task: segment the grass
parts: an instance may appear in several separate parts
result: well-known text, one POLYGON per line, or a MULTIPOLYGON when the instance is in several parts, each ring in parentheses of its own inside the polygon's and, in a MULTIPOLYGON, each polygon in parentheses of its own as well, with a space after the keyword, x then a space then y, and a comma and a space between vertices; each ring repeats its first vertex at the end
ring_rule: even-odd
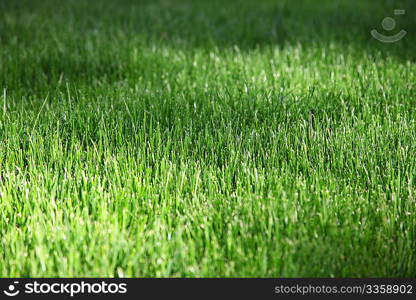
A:
POLYGON ((213 1, 64 1, 39 0, 35 1, 0 1, 0 101, 0 277, 79 277, 83 276, 136 277, 244 277, 331 276, 374 277, 416 276, 416 66, 415 19, 412 1, 371 1, 323 0, 318 4, 309 0, 213 1), (394 18, 409 34, 397 44, 381 44, 368 34, 373 27, 382 32, 381 21, 396 8, 407 8, 407 15, 394 18))

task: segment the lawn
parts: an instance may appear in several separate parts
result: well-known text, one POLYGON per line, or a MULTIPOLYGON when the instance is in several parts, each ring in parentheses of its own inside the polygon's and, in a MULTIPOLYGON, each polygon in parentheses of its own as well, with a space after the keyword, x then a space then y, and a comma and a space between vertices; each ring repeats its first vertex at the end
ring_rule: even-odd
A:
POLYGON ((416 7, 414 1, 322 0, 193 1, 189 0, 109 1, 0 0, 0 277, 290 277, 375 277, 416 276, 416 7), (404 28, 408 35, 397 43, 385 44, 371 38, 370 30, 375 29, 384 34, 381 21, 391 15, 398 22, 394 33, 404 28), (394 16, 393 9, 406 9, 406 16, 394 16))

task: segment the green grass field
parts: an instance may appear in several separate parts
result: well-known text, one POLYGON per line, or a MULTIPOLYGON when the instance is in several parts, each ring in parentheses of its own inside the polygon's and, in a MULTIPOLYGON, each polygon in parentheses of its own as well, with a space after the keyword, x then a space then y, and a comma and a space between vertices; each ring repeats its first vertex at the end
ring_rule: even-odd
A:
POLYGON ((193 1, 189 0, 107 1, 0 0, 0 276, 5 277, 91 277, 297 277, 301 276, 344 277, 416 277, 416 6, 414 1, 324 0, 193 1), (381 21, 397 8, 406 9, 406 16, 394 16, 398 24, 394 33, 404 28, 409 34, 396 44, 383 44, 372 38, 369 31, 376 29, 383 33, 381 21))

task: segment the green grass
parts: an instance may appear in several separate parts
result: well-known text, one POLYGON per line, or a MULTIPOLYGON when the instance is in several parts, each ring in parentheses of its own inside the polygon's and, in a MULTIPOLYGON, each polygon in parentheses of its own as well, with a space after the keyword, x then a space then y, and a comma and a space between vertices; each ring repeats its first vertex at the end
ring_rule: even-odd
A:
POLYGON ((203 1, 51 1, 0 1, 0 276, 48 276, 151 277, 182 276, 191 277, 374 276, 416 276, 416 47, 414 1, 381 1, 313 0, 203 1), (369 31, 374 28, 382 32, 381 19, 392 15, 395 8, 407 8, 406 16, 395 16, 399 27, 408 30, 406 38, 395 44, 382 44, 371 38, 369 31))

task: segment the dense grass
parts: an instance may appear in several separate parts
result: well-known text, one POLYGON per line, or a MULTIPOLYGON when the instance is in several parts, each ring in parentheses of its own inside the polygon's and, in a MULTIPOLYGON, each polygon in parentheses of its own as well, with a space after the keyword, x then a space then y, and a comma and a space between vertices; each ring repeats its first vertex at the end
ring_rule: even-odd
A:
POLYGON ((2 91, 0 117, 0 276, 274 276, 416 276, 416 66, 415 20, 410 1, 381 1, 313 0, 237 1, 6 1, 0 0, 0 86, 2 91), (370 37, 369 30, 380 29, 380 21, 395 8, 406 8, 409 14, 396 18, 400 27, 408 31, 407 38, 395 44, 381 44, 370 37))

